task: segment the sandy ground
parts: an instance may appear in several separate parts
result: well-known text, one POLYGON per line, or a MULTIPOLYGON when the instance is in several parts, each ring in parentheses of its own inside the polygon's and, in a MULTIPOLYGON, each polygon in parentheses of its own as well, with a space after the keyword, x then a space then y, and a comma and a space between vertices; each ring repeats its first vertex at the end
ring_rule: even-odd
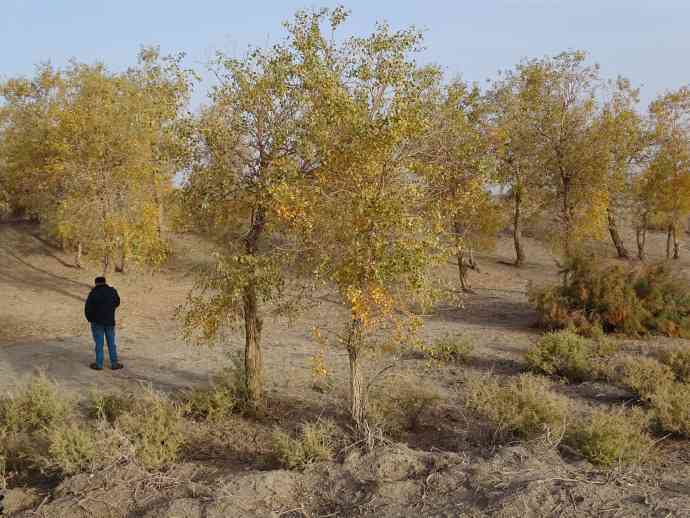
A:
MULTIPOLYGON (((117 288, 124 303, 118 311, 118 336, 120 356, 126 366, 125 370, 94 372, 87 367, 93 358, 92 340, 83 313, 83 302, 98 271, 92 268, 74 269, 70 258, 41 238, 37 228, 28 224, 0 224, 0 390, 9 389, 39 370, 69 389, 84 391, 94 387, 127 386, 135 382, 151 383, 158 388, 168 388, 205 383, 218 368, 227 352, 240 350, 242 346, 241 330, 229 335, 223 346, 209 347, 189 345, 182 340, 175 310, 181 305, 193 284, 192 268, 207 257, 207 252, 198 241, 185 235, 175 238, 175 259, 158 273, 135 272, 109 274, 109 282, 117 288)), ((479 256, 480 271, 470 274, 476 293, 465 298, 462 307, 445 306, 427 317, 421 335, 430 340, 441 335, 462 333, 472 338, 477 358, 493 368, 517 362, 539 333, 533 326, 537 316, 525 300, 529 282, 541 284, 555 281, 556 268, 550 255, 535 241, 526 238, 528 263, 519 270, 508 264, 512 256, 512 240, 502 236, 493 252, 479 256)), ((312 337, 312 327, 337 327, 342 310, 325 297, 322 303, 291 323, 284 320, 266 319, 264 335, 266 376, 273 391, 298 393, 310 386, 310 358, 320 349, 312 337)), ((346 378, 344 351, 328 349, 327 356, 330 366, 344 384, 346 378)), ((661 258, 664 242, 662 234, 653 234, 649 244, 650 256, 661 258)), ((679 267, 690 273, 690 239, 686 239, 679 267)), ((633 249, 632 235, 628 235, 628 246, 633 249)), ((645 348, 656 345, 647 340, 645 348)))
MULTIPOLYGON (((8 496, 17 508, 28 509, 26 516, 66 517, 79 516, 381 516, 514 516, 690 517, 690 449, 684 441, 666 441, 661 447, 660 464, 647 474, 605 474, 580 461, 565 460, 554 451, 518 446, 483 453, 467 441, 464 423, 457 403, 459 370, 451 366, 428 371, 423 360, 408 356, 384 355, 369 363, 371 373, 392 365, 387 374, 413 372, 436 385, 447 398, 436 414, 407 441, 408 447, 385 448, 360 459, 348 457, 342 464, 318 465, 308 472, 258 471, 249 466, 218 473, 206 463, 177 466, 145 490, 138 483, 149 478, 138 472, 78 476, 67 480, 52 492, 50 503, 43 505, 44 497, 20 488, 8 496), (303 505, 318 496, 320 512, 307 515, 303 505), (114 496, 123 504, 121 510, 102 503, 114 496)), ((192 268, 209 257, 202 243, 188 236, 175 236, 175 259, 158 273, 134 272, 109 275, 109 282, 119 290, 124 304, 118 312, 119 349, 125 370, 94 372, 88 366, 93 359, 92 341, 83 314, 83 302, 98 271, 92 268, 74 269, 69 258, 41 238, 36 227, 26 224, 0 224, 0 393, 17 387, 40 370, 67 390, 83 394, 93 390, 134 389, 142 382, 166 391, 205 383, 226 362, 227 353, 242 351, 242 333, 231 333, 223 345, 213 348, 188 345, 181 338, 175 312, 193 285, 192 268)), ((535 240, 526 239, 528 263, 519 270, 508 264, 512 257, 512 239, 502 236, 493 252, 479 255, 480 272, 470 274, 475 293, 464 298, 462 307, 442 306, 426 318, 421 334, 427 341, 448 334, 465 334, 475 346, 469 369, 514 374, 524 369, 524 351, 539 337, 535 313, 525 298, 529 283, 555 282, 557 271, 552 258, 535 240)), ((343 350, 327 349, 327 363, 336 383, 335 391, 314 391, 310 359, 320 350, 311 333, 312 327, 338 327, 343 310, 326 297, 294 322, 267 319, 263 330, 267 386, 272 398, 290 402, 295 423, 341 405, 347 381, 347 361, 343 350)), ((620 397, 609 387, 588 383, 555 387, 582 405, 608 404, 620 397)), ((657 338, 645 341, 625 340, 625 348, 640 351, 686 341, 657 338)), ((652 258, 662 258, 664 235, 650 235, 649 251, 652 258)), ((683 257, 676 266, 690 275, 690 236, 684 236, 683 257)), ((627 234, 628 247, 634 249, 633 235, 627 234)))

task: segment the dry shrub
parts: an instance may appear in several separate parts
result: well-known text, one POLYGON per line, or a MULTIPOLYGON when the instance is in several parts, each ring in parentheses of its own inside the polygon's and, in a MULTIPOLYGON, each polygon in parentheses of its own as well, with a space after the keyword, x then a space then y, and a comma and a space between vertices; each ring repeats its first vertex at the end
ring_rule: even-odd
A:
POLYGON ((8 433, 32 432, 50 427, 66 418, 74 409, 74 400, 57 389, 56 385, 41 374, 32 380, 30 384, 18 392, 0 400, 0 428, 8 433))
POLYGON ((609 381, 632 392, 637 395, 642 399, 647 400, 661 387, 674 382, 674 374, 670 367, 661 363, 654 359, 642 356, 625 356, 612 361, 609 367, 609 381))
POLYGON ((575 382, 598 379, 604 376, 604 366, 606 359, 613 355, 619 347, 615 343, 602 337, 595 339, 590 339, 577 335, 569 330, 547 333, 527 352, 526 359, 531 369, 541 373, 561 376, 570 381, 575 382))
POLYGON ((239 409, 243 408, 243 402, 238 395, 235 386, 224 377, 217 377, 209 388, 195 388, 191 390, 184 395, 185 407, 185 414, 194 419, 201 419, 216 422, 226 418, 239 409))
POLYGON ((43 375, 38 375, 26 387, 0 400, 0 467, 3 473, 16 472, 27 474, 29 470, 38 470, 41 464, 38 460, 44 453, 47 447, 46 432, 59 426, 75 411, 75 401, 61 393, 54 384, 43 375))
POLYGON ((669 366, 673 371, 678 381, 685 383, 690 383, 690 347, 683 348, 679 347, 678 348, 662 350, 657 353, 657 359, 662 363, 669 366))
POLYGON ((115 422, 115 427, 123 433, 131 442, 134 448, 137 460, 145 467, 151 469, 158 469, 175 461, 184 442, 184 422, 182 416, 182 409, 162 395, 148 389, 141 398, 136 399, 131 409, 119 416, 115 422))
POLYGON ((280 464, 290 469, 303 469, 310 464, 315 462, 332 460, 334 453, 334 449, 338 441, 338 428, 332 420, 323 419, 315 422, 303 424, 298 437, 294 438, 285 432, 277 430, 273 433, 272 442, 274 455, 280 464))
POLYGON ((124 436, 119 433, 104 421, 100 421, 94 425, 80 422, 62 423, 46 432, 45 437, 47 447, 45 454, 37 456, 36 463, 45 471, 57 472, 61 475, 71 475, 82 472, 91 472, 104 467, 127 455, 130 449, 130 445, 124 436))
POLYGON ((690 291, 686 280, 673 273, 667 265, 624 266, 618 265, 606 266, 593 257, 579 255, 570 260, 564 271, 565 281, 562 285, 543 288, 530 287, 528 296, 531 303, 535 305, 541 316, 542 324, 551 329, 574 327, 580 332, 587 334, 599 328, 607 332, 618 332, 633 336, 657 333, 673 336, 690 337, 690 291))
POLYGON ((469 375, 465 381, 464 398, 465 406, 477 417, 488 422, 496 439, 508 439, 514 437, 529 439, 544 435, 560 437, 565 431, 569 407, 568 399, 551 391, 548 380, 527 373, 503 382, 494 375, 469 375))
POLYGON ((469 360, 474 349, 474 345, 468 337, 461 335, 453 335, 448 334, 438 339, 434 340, 432 344, 423 348, 423 352, 429 360, 441 363, 467 363, 469 360))
POLYGON ((652 452, 654 445, 653 438, 646 432, 647 420, 643 413, 637 409, 627 411, 620 409, 616 411, 595 410, 584 422, 579 421, 568 433, 565 439, 568 444, 577 450, 592 463, 606 467, 611 467, 618 465, 639 464, 646 460, 652 452))
POLYGON ((662 386, 652 395, 651 400, 652 407, 655 418, 659 427, 663 432, 667 432, 690 438, 690 384, 686 383, 670 383, 662 386))
POLYGON ((89 394, 85 405, 87 416, 93 419, 102 420, 112 424, 123 414, 129 411, 133 408, 136 401, 136 396, 132 393, 102 394, 96 391, 94 391, 89 394))
POLYGON ((367 419, 370 426, 392 436, 399 436, 406 431, 413 430, 419 426, 422 414, 432 408, 442 400, 442 396, 436 387, 413 375, 405 374, 387 378, 384 382, 373 388, 369 396, 367 411, 367 419))

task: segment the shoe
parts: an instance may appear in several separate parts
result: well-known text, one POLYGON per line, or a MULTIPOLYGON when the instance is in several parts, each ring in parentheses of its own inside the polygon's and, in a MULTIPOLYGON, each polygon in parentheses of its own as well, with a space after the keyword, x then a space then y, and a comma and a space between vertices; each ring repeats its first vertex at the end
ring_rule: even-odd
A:
POLYGON ((99 364, 96 363, 91 363, 90 366, 91 369, 96 370, 102 370, 103 368, 97 365, 99 364))
POLYGON ((121 369, 125 366, 123 364, 118 362, 111 366, 111 370, 116 370, 121 369))

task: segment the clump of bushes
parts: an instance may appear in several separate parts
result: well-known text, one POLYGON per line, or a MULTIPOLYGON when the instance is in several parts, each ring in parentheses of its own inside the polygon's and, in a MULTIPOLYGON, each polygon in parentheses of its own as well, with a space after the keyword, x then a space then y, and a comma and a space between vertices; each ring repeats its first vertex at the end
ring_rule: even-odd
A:
POLYGON ((334 422, 330 420, 324 419, 302 425, 299 435, 294 438, 284 431, 276 430, 272 435, 273 452, 280 464, 290 469, 303 469, 310 464, 315 462, 332 460, 338 440, 338 429, 334 422))
POLYGON ((158 469, 175 461, 185 440, 182 415, 182 408, 161 395, 149 390, 141 397, 136 399, 131 409, 117 418, 115 425, 127 438, 133 445, 137 460, 145 467, 151 469, 158 469))
POLYGON ((229 382, 226 377, 217 377, 209 388, 194 388, 185 394, 185 414, 194 419, 201 419, 211 421, 217 421, 227 417, 236 411, 240 410, 243 406, 243 401, 238 397, 237 392, 233 384, 229 382))
POLYGON ((544 374, 560 376, 572 382, 576 382, 602 378, 604 374, 606 361, 618 350, 618 346, 614 342, 601 337, 594 339, 588 339, 567 330, 544 334, 536 345, 529 350, 526 356, 527 363, 531 369, 544 374))
POLYGON ((430 360, 441 363, 467 363, 469 360, 474 349, 474 345, 468 337, 461 335, 452 335, 448 334, 435 340, 429 345, 423 348, 424 355, 430 360))
POLYGON ((659 387, 651 397, 651 405, 657 424, 661 431, 676 434, 690 439, 690 384, 686 383, 668 383, 659 387))
POLYGON ((497 439, 507 439, 513 437, 529 439, 544 435, 560 436, 565 432, 569 406, 567 398, 551 391, 548 380, 531 374, 524 374, 502 383, 495 375, 470 375, 465 379, 464 400, 465 406, 476 416, 489 422, 494 435, 497 439))
POLYGON ((86 408, 87 416, 93 419, 102 420, 106 421, 111 424, 115 422, 118 417, 132 409, 136 400, 136 396, 132 393, 119 393, 105 394, 94 391, 89 396, 86 402, 86 408))
POLYGON ((646 432, 647 421, 644 415, 640 410, 626 410, 610 411, 596 410, 582 423, 575 426, 566 436, 566 442, 578 451, 592 463, 606 467, 611 467, 618 464, 624 465, 642 463, 650 454, 654 446, 654 442, 651 436, 646 432))
POLYGON ((609 381, 638 395, 641 399, 648 400, 661 387, 674 382, 674 374, 670 367, 659 362, 653 358, 641 356, 626 356, 618 359, 610 363, 609 370, 609 381))
POLYGON ((30 384, 23 390, 13 395, 0 400, 0 428, 9 433, 28 433, 48 428, 65 419, 72 410, 74 400, 57 390, 56 386, 44 376, 40 375, 32 380, 30 384))
POLYGON ((677 348, 661 350, 657 354, 657 359, 662 363, 669 366, 676 376, 677 381, 685 383, 690 383, 690 347, 682 348, 677 348))
POLYGON ((175 460, 184 439, 180 407, 150 390, 140 397, 129 394, 105 395, 92 395, 81 408, 76 399, 66 395, 41 375, 24 388, 0 400, 0 473, 3 477, 11 473, 26 476, 36 473, 63 476, 100 469, 120 459, 132 460, 152 469, 157 469, 175 460))
POLYGON ((414 376, 403 375, 389 378, 383 383, 375 387, 370 394, 367 409, 367 418, 370 425, 388 435, 397 437, 408 431, 417 428, 424 413, 432 408, 442 400, 442 396, 436 387, 414 376))
POLYGON ((62 475, 71 475, 82 472, 91 472, 115 462, 120 458, 131 458, 130 444, 124 436, 111 426, 102 421, 95 424, 78 421, 63 423, 47 431, 45 437, 47 443, 45 453, 37 456, 35 460, 37 466, 43 471, 57 472, 62 475))
POLYGON ((593 257, 579 255, 570 260, 564 271, 564 281, 562 285, 543 288, 530 287, 528 295, 530 302, 536 306, 544 326, 553 329, 573 327, 583 334, 589 334, 595 329, 635 336, 656 333, 672 336, 690 337, 690 291, 687 280, 678 277, 666 264, 639 266, 604 265, 593 257))

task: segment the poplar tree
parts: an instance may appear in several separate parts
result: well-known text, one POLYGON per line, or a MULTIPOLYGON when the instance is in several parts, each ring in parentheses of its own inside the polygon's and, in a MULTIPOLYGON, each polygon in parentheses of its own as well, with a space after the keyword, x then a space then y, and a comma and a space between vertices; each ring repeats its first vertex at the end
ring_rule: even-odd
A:
POLYGON ((212 265, 199 273, 197 284, 182 314, 187 335, 207 342, 223 338, 223 330, 243 326, 245 339, 244 366, 247 400, 254 409, 261 409, 264 399, 264 377, 262 342, 264 317, 285 308, 290 297, 287 279, 296 258, 283 218, 287 209, 277 194, 310 169, 304 160, 305 152, 303 123, 305 116, 304 89, 296 72, 296 51, 289 41, 269 49, 256 49, 241 61, 219 53, 212 69, 220 83, 210 92, 210 104, 202 110, 196 124, 193 167, 184 187, 184 215, 196 230, 209 238, 215 247, 212 265))
POLYGON ((299 13, 289 29, 300 58, 299 72, 309 99, 309 142, 315 157, 315 168, 304 181, 281 190, 286 209, 283 216, 299 234, 305 251, 305 260, 320 281, 333 288, 349 317, 336 341, 347 350, 350 373, 350 407, 353 420, 360 429, 367 430, 367 391, 366 360, 369 354, 403 342, 420 322, 410 312, 411 301, 424 292, 429 265, 438 245, 433 228, 435 217, 422 210, 426 199, 425 184, 415 173, 419 165, 419 139, 432 128, 426 100, 437 87, 439 75, 436 69, 418 67, 413 58, 422 40, 420 33, 412 28, 393 32, 387 24, 379 24, 372 35, 348 39, 340 43, 323 35, 322 24, 329 23, 333 33, 348 15, 343 9, 314 13, 299 13))

